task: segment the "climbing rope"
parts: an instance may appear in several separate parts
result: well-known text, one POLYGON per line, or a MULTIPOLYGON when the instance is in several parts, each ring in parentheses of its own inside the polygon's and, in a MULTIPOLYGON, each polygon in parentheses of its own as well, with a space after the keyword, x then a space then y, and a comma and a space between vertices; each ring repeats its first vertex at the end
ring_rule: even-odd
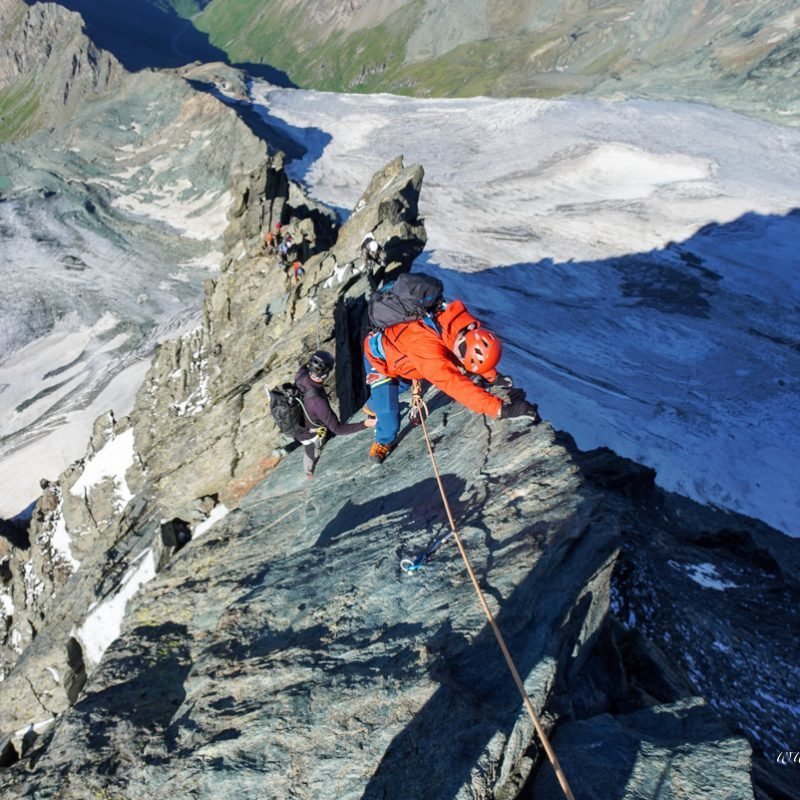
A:
POLYGON ((438 469, 426 423, 428 412, 427 406, 422 398, 421 383, 415 379, 412 383, 412 404, 419 415, 428 451, 450 526, 450 531, 463 560, 481 606, 487 618, 531 720, 552 766, 562 790, 567 800, 575 800, 553 748, 528 695, 518 671, 477 579, 456 526, 438 469))

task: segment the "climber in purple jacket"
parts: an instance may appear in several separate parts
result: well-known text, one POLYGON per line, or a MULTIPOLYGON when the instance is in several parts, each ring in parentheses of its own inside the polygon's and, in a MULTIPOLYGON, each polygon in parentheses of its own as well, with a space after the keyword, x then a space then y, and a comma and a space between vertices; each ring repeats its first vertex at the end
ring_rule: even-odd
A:
POLYGON ((341 423, 331 406, 322 384, 334 368, 334 358, 329 352, 319 350, 313 353, 309 360, 295 375, 295 384, 303 393, 303 403, 306 415, 310 419, 309 426, 305 431, 296 437, 297 441, 304 445, 304 467, 307 478, 312 478, 323 442, 328 433, 335 435, 349 435, 375 426, 375 419, 371 418, 355 423, 341 423))

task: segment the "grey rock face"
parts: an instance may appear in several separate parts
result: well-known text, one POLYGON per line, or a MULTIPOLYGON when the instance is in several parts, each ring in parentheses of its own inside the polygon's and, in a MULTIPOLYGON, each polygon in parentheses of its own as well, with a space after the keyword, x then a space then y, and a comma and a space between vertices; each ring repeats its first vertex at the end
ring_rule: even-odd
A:
POLYGON ((42 126, 55 124, 69 118, 87 98, 103 93, 120 81, 125 72, 113 56, 97 48, 83 33, 81 17, 54 3, 35 3, 28 6, 20 0, 1 0, 0 5, 0 97, 6 100, 0 120, 0 140, 15 138, 28 134, 42 126))
POLYGON ((800 654, 797 638, 785 634, 800 627, 800 573, 797 568, 798 543, 753 521, 709 512, 678 497, 665 497, 660 517, 649 530, 637 529, 626 536, 615 582, 615 607, 622 620, 635 621, 636 627, 668 651, 695 686, 732 728, 745 733, 770 760, 800 737, 800 726, 795 703, 800 688, 796 667, 800 654))
MULTIPOLYGON (((335 439, 325 448, 314 483, 306 484, 296 452, 246 497, 237 511, 179 553, 164 573, 139 594, 130 609, 125 633, 111 648, 83 697, 63 720, 37 769, 37 793, 67 798, 103 788, 112 797, 149 797, 168 779, 175 797, 417 797, 500 797, 524 777, 531 728, 451 542, 424 571, 410 578, 398 569, 401 556, 412 555, 443 529, 445 518, 419 429, 380 468, 369 465, 367 435, 335 439), (67 776, 51 782, 51 766, 71 763, 67 776)), ((606 609, 616 536, 612 520, 592 522, 599 498, 583 485, 569 458, 546 426, 531 430, 525 422, 492 423, 435 398, 430 425, 445 484, 481 581, 537 707, 545 706, 564 665, 583 661, 606 609)))
MULTIPOLYGON (((631 700, 648 706, 671 703, 690 694, 702 695, 728 729, 746 737, 754 748, 755 779, 768 796, 781 796, 787 772, 775 758, 800 736, 795 704, 798 689, 795 665, 800 657, 796 637, 785 633, 798 629, 797 610, 800 599, 800 543, 752 519, 712 509, 655 488, 653 472, 603 449, 581 454, 563 437, 583 475, 592 485, 604 489, 607 507, 615 510, 623 533, 612 585, 611 610, 626 626, 656 645, 662 653, 650 668, 653 656, 636 647, 638 653, 610 708, 629 710, 631 700), (679 676, 652 684, 646 673, 679 676)), ((588 718, 594 713, 590 702, 577 715, 588 718)), ((607 710, 595 704, 594 712, 607 710)))
MULTIPOLYGON (((626 786, 626 797, 646 797, 655 800, 690 800, 701 797, 711 800, 749 800, 754 797, 753 788, 743 778, 750 769, 750 750, 744 739, 731 737, 713 713, 701 700, 684 701, 668 706, 657 706, 628 715, 613 716, 607 715, 562 726, 553 741, 562 761, 574 776, 573 789, 575 796, 587 800, 604 800, 618 795, 619 787, 626 786)), ((559 800, 564 794, 547 771, 542 771, 532 789, 537 800, 559 800)))

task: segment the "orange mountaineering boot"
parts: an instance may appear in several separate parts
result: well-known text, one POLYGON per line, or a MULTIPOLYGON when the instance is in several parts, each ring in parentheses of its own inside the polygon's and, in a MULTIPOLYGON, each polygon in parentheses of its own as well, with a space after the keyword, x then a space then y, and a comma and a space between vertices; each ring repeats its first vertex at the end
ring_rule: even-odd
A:
POLYGON ((394 444, 385 445, 376 441, 372 443, 369 456, 371 461, 375 463, 382 463, 394 448, 394 444))

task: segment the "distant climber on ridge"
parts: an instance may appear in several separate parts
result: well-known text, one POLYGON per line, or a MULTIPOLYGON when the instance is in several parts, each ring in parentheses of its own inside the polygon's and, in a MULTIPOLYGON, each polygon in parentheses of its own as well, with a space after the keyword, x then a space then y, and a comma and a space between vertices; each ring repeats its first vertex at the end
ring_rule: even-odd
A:
POLYGON ((399 393, 408 389, 412 380, 426 380, 471 410, 495 418, 527 417, 537 424, 541 421, 537 406, 521 397, 506 403, 477 384, 470 374, 489 383, 510 386, 510 379, 499 376, 495 368, 502 354, 502 346, 498 337, 473 317, 460 300, 445 303, 442 298, 443 286, 438 279, 419 273, 400 275, 396 282, 373 294, 369 302, 371 331, 364 340, 365 377, 371 393, 366 410, 376 416, 375 440, 370 451, 370 459, 377 463, 382 462, 394 447, 400 424, 399 393))
POLYGON ((323 443, 328 433, 336 435, 347 435, 359 432, 376 424, 374 418, 354 423, 341 423, 338 417, 331 407, 329 399, 322 385, 333 369, 334 365, 334 358, 329 352, 320 350, 313 353, 306 364, 295 375, 295 384, 303 394, 302 401, 305 410, 307 426, 295 435, 296 440, 305 446, 303 462, 306 476, 312 478, 323 443))
POLYGON ((304 269, 300 260, 295 260, 291 267, 291 282, 293 286, 297 285, 303 277, 305 273, 304 269))
POLYGON ((385 251, 371 233, 366 235, 362 241, 361 248, 361 252, 365 263, 372 262, 381 267, 385 267, 387 262, 387 257, 385 251))
POLYGON ((263 240, 263 247, 268 255, 274 255, 277 251, 278 247, 281 243, 281 222, 275 222, 274 231, 268 230, 264 233, 263 240))
POLYGON ((368 282, 372 291, 376 291, 379 279, 388 262, 387 255, 384 249, 370 232, 363 239, 361 245, 361 254, 367 273, 368 282))

